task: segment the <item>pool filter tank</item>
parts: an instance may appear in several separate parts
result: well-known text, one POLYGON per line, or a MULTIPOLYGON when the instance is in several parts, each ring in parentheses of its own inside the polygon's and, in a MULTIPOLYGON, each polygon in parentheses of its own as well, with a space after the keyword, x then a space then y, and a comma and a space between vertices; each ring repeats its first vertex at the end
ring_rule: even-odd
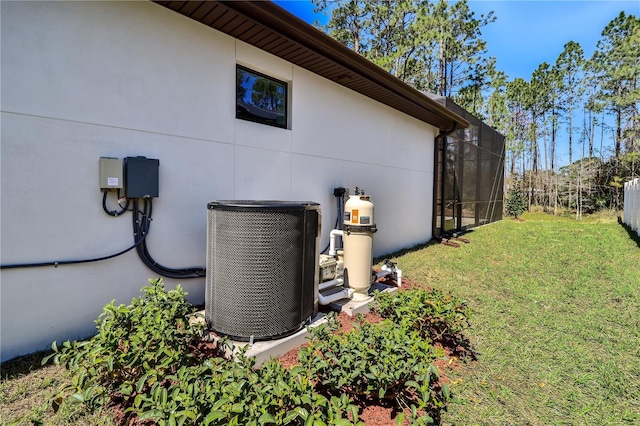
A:
POLYGON ((344 206, 343 241, 345 278, 350 288, 354 290, 353 300, 365 300, 369 298, 368 292, 372 284, 374 277, 372 272, 373 260, 373 235, 377 230, 374 221, 374 206, 369 196, 364 194, 364 191, 356 187, 353 195, 350 195, 344 206))

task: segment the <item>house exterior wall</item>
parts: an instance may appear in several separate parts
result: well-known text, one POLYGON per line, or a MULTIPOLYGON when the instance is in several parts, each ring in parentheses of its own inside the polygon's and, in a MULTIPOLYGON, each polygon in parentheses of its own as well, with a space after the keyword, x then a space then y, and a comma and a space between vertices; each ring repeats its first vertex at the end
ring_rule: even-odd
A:
MULTIPOLYGON (((104 214, 98 180, 98 161, 101 155, 120 158, 139 155, 159 159, 160 196, 154 200, 153 221, 147 241, 152 256, 161 264, 172 267, 205 266, 207 202, 224 199, 275 199, 316 201, 322 205, 322 246, 326 245, 335 220, 334 187, 362 186, 375 202, 375 256, 429 240, 431 236, 434 139, 437 129, 255 48, 149 2, 1 2, 2 56, 0 254, 1 264, 92 258, 115 253, 133 244, 130 212, 116 218, 104 214), (237 63, 290 83, 290 130, 235 119, 235 68, 237 63)), ((0 270, 1 360, 49 347, 52 341, 88 337, 95 329, 94 320, 107 302, 129 303, 149 278, 157 278, 132 251, 113 259, 84 265, 0 270)), ((203 302, 205 279, 180 280, 192 303, 203 302)), ((178 284, 178 280, 164 279, 168 288, 178 284)))

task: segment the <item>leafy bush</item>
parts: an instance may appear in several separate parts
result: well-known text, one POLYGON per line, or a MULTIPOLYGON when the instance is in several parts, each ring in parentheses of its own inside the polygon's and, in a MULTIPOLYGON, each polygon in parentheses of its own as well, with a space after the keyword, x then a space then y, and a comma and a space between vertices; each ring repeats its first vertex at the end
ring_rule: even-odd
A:
MULTIPOLYGON (((313 382, 306 371, 300 367, 289 370, 273 359, 256 371, 254 359, 239 353, 237 362, 218 357, 198 359, 195 349, 200 339, 202 325, 190 323, 188 317, 194 310, 184 299, 186 293, 179 287, 166 293, 161 280, 150 280, 151 285, 143 288, 143 296, 132 300, 130 306, 108 304, 96 322, 98 332, 91 340, 80 342, 66 342, 60 347, 53 343, 54 354, 46 358, 43 363, 52 358, 56 364, 63 364, 72 374, 72 384, 64 387, 52 403, 56 410, 62 402, 83 404, 79 407, 94 409, 116 404, 123 408, 127 418, 136 418, 141 421, 151 420, 160 425, 205 425, 320 424, 347 425, 358 424, 358 411, 346 395, 326 397, 315 391, 313 382)), ((221 344, 228 345, 224 339, 221 344)))
POLYGON ((394 398, 402 408, 407 407, 411 402, 413 414, 418 418, 418 413, 423 413, 418 421, 428 423, 438 421, 440 414, 449 398, 449 391, 446 385, 438 385, 438 370, 432 363, 436 358, 435 349, 416 332, 399 327, 389 321, 373 324, 365 322, 362 317, 358 318, 353 330, 347 333, 337 332, 337 322, 334 315, 329 315, 328 323, 310 330, 311 338, 308 346, 301 348, 299 352, 299 362, 308 369, 310 375, 331 393, 370 397, 375 399, 394 398))
POLYGON ((113 301, 104 307, 102 313, 96 321, 98 333, 88 341, 76 342, 65 341, 61 349, 53 342, 55 364, 63 364, 73 375, 73 398, 94 408, 105 406, 115 394, 126 402, 137 393, 163 380, 167 375, 175 373, 180 365, 193 365, 196 361, 190 348, 199 341, 202 325, 190 324, 187 316, 193 312, 193 307, 183 298, 186 294, 181 287, 165 292, 162 280, 149 280, 151 285, 142 288, 143 296, 133 299, 130 305, 115 305, 113 301))
POLYGON ((404 328, 415 330, 423 337, 433 342, 444 339, 458 337, 469 325, 470 310, 466 301, 436 289, 428 291, 423 289, 416 289, 408 291, 388 292, 378 292, 375 297, 377 304, 375 310, 384 318, 388 319, 404 328))
POLYGON ((198 366, 183 366, 174 374, 166 378, 172 385, 168 388, 157 382, 148 392, 138 394, 128 412, 137 413, 140 420, 152 419, 159 425, 187 424, 192 425, 261 425, 265 424, 280 425, 325 424, 348 425, 355 424, 345 418, 348 413, 352 413, 353 418, 357 419, 357 409, 346 396, 327 398, 314 391, 314 384, 300 367, 288 370, 275 360, 268 361, 259 370, 253 369, 253 359, 241 357, 239 362, 229 361, 218 357, 210 358, 198 366))
POLYGON ((524 197, 519 183, 515 182, 511 189, 510 189, 505 201, 505 208, 507 215, 516 218, 523 214, 526 209, 526 205, 524 197))
MULTIPOLYGON (((234 361, 215 356, 200 360, 197 348, 201 340, 202 326, 188 320, 194 309, 184 298, 186 293, 179 287, 166 292, 161 280, 150 280, 150 285, 142 289, 143 295, 126 306, 109 303, 96 321, 98 333, 86 342, 66 342, 60 347, 53 343, 54 354, 48 357, 72 372, 72 384, 66 386, 54 400, 54 409, 63 401, 81 403, 78 407, 93 409, 117 404, 125 413, 124 423, 133 418, 162 425, 362 425, 357 408, 351 398, 368 397, 395 399, 401 408, 411 408, 411 418, 420 424, 438 422, 450 396, 446 385, 438 385, 438 370, 432 363, 437 357, 436 351, 424 337, 427 325, 420 323, 419 316, 429 313, 430 325, 447 324, 446 330, 457 330, 463 304, 450 297, 412 299, 380 297, 380 310, 391 319, 375 324, 368 324, 360 317, 352 332, 338 334, 336 315, 330 315, 327 324, 311 330, 310 346, 300 349, 299 358, 301 365, 286 370, 279 361, 271 360, 256 370, 254 358, 247 358, 243 349, 234 361), (434 311, 423 310, 410 315, 407 310, 424 306, 442 306, 434 311), (400 314, 393 314, 393 309, 400 309, 400 314)), ((218 344, 232 348, 223 338, 218 344)))

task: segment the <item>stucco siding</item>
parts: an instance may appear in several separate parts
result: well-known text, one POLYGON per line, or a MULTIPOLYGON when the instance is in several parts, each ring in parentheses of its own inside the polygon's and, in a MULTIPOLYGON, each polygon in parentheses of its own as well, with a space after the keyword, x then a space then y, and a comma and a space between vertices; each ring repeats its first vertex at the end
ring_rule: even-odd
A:
MULTIPOLYGON (((311 200, 322 204, 323 247, 336 218, 333 187, 361 185, 374 198, 377 228, 374 246, 376 256, 431 239, 433 155, 435 128, 266 53, 152 3, 144 2, 0 2, 2 65, 0 226, 0 262, 4 264, 91 258, 115 253, 133 244, 131 213, 112 218, 103 212, 98 181, 98 161, 101 156, 117 157, 142 156, 159 159, 159 197, 153 200, 153 220, 147 242, 152 256, 161 264, 172 267, 205 266, 207 202, 219 199, 268 199, 311 200), (281 129, 235 119, 235 72, 236 62, 290 83, 290 129, 281 129)), ((46 268, 4 269, 0 272, 1 360, 48 347, 52 341, 85 337, 94 332, 94 320, 108 301, 127 303, 153 275, 133 252, 102 262, 46 268)), ((193 303, 204 301, 204 279, 181 280, 193 303)), ((115 209, 115 197, 109 196, 110 208, 115 209)), ((165 279, 168 288, 179 281, 165 279)))
POLYGON ((228 75, 235 73, 235 62, 228 60, 234 56, 235 41, 230 37, 192 22, 156 5, 139 2, 2 2, 2 33, 10 36, 2 38, 3 80, 3 110, 77 121, 229 142, 233 139, 233 111, 224 106, 234 101, 235 88, 227 83, 228 75))

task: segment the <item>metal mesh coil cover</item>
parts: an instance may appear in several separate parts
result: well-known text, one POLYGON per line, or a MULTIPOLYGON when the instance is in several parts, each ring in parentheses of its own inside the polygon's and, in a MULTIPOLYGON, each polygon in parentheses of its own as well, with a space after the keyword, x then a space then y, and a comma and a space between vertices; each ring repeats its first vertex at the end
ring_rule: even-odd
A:
POLYGON ((299 330, 310 316, 317 312, 316 292, 317 286, 317 257, 320 216, 318 203, 309 202, 255 201, 217 201, 208 204, 207 279, 205 301, 205 315, 208 326, 216 332, 240 340, 265 340, 286 336, 299 330))

